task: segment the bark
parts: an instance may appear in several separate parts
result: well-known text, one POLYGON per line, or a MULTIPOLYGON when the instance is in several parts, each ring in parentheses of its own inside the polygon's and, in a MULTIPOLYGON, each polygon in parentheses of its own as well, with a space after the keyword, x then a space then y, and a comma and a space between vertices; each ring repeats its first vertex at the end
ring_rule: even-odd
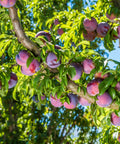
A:
MULTIPOLYGON (((9 8, 9 10, 10 18, 11 18, 14 29, 15 32, 18 38, 18 39, 21 43, 22 45, 23 43, 23 46, 32 51, 37 55, 40 56, 39 47, 34 43, 26 36, 24 31, 21 25, 18 17, 17 10, 15 7, 16 6, 9 8)), ((69 80, 68 83, 67 88, 73 92, 74 93, 81 97, 86 98, 89 102, 94 103, 95 101, 96 100, 92 98, 94 97, 89 96, 87 92, 85 95, 83 90, 82 89, 79 93, 77 90, 78 90, 78 85, 73 82, 74 81, 69 80)), ((115 109, 119 109, 119 106, 113 102, 108 108, 115 109)), ((56 69, 50 69, 50 71, 54 73, 55 71, 56 73, 56 69)))

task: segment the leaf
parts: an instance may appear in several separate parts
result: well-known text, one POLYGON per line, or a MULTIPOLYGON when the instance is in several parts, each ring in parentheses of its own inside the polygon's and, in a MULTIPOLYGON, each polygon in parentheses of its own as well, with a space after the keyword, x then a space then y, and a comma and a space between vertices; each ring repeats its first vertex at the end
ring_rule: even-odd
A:
POLYGON ((68 73, 72 79, 76 74, 76 69, 73 67, 71 65, 68 71, 68 73))
POLYGON ((116 90, 115 89, 111 87, 111 89, 110 87, 108 91, 113 100, 116 98, 116 90))
POLYGON ((27 68, 28 68, 31 63, 32 62, 34 58, 33 57, 29 57, 27 60, 27 64, 26 62, 27 68))

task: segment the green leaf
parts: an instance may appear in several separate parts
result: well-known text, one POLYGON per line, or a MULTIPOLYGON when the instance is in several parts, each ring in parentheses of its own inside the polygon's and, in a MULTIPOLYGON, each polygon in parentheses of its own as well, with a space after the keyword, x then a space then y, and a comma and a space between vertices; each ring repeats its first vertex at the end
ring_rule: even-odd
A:
POLYGON ((33 57, 29 57, 27 60, 27 64, 26 62, 27 68, 28 68, 31 63, 32 62, 34 58, 33 57))
POLYGON ((116 90, 115 89, 111 87, 111 89, 110 87, 108 91, 114 101, 115 97, 116 99, 116 90))
POLYGON ((72 79, 76 74, 76 69, 73 67, 71 65, 68 71, 68 73, 72 79))

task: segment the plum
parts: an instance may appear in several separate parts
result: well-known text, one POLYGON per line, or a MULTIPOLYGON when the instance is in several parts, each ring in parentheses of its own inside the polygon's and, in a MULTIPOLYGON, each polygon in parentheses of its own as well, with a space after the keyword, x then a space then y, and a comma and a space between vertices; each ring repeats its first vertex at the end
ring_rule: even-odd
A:
POLYGON ((9 89, 13 88, 17 83, 18 80, 16 74, 12 72, 11 71, 10 78, 10 79, 8 83, 9 87, 9 89))
POLYGON ((107 73, 103 75, 102 76, 102 72, 98 72, 95 74, 95 78, 99 78, 104 79, 108 77, 110 75, 107 73))
POLYGON ((110 14, 110 15, 106 13, 106 17, 110 20, 114 20, 116 17, 117 16, 113 13, 110 14))
POLYGON ((69 104, 66 102, 64 102, 64 107, 68 109, 73 109, 77 106, 78 102, 78 97, 74 94, 70 94, 72 93, 68 94, 68 97, 70 101, 70 104, 69 104))
POLYGON ((35 94, 32 98, 32 100, 36 103, 40 102, 39 101, 39 99, 38 101, 35 94))
POLYGON ((118 38, 120 38, 120 26, 117 27, 118 38))
POLYGON ((102 95, 98 96, 97 97, 98 100, 95 102, 101 107, 105 107, 109 106, 112 102, 112 99, 108 92, 106 92, 102 95))
POLYGON ((72 80, 76 80, 80 79, 80 78, 82 74, 83 68, 81 64, 79 63, 75 63, 75 62, 71 64, 75 69, 76 70, 76 74, 72 79, 72 80))
POLYGON ((55 107, 61 107, 63 104, 59 101, 61 100, 57 98, 57 93, 54 98, 51 94, 50 99, 51 104, 55 107))
POLYGON ((21 65, 22 66, 26 66, 27 59, 31 56, 30 55, 27 51, 23 50, 21 50, 17 56, 16 54, 16 60, 17 64, 21 65))
POLYGON ((60 24, 59 19, 55 19, 54 21, 54 25, 56 25, 60 24))
POLYGON ((55 49, 59 49, 58 50, 62 48, 58 45, 55 45, 55 49))
POLYGON ((97 36, 101 38, 105 37, 107 33, 110 28, 110 25, 108 23, 104 22, 103 22, 99 24, 97 28, 97 33, 98 35, 97 36))
POLYGON ((47 56, 46 61, 47 65, 51 68, 57 68, 61 63, 60 59, 58 62, 58 59, 56 55, 52 52, 51 52, 47 54, 49 55, 47 56))
POLYGON ((120 117, 119 117, 113 112, 111 115, 111 123, 116 126, 120 126, 120 117))
POLYGON ((90 96, 96 96, 94 95, 99 94, 99 85, 102 80, 100 79, 95 79, 91 81, 87 84, 87 91, 90 96))
MULTIPOLYGON (((45 36, 45 37, 50 43, 51 39, 51 35, 47 32, 43 31, 39 31, 36 35, 35 37, 41 36, 45 36)), ((41 40, 44 42, 45 42, 42 38, 41 40)))
POLYGON ((0 80, 0 90, 2 87, 2 82, 0 80))
POLYGON ((85 40, 89 41, 93 41, 97 35, 97 34, 94 30, 93 32, 85 31, 84 33, 83 31, 83 36, 85 40))
POLYGON ((82 106, 90 106, 92 104, 88 102, 88 100, 84 99, 86 98, 80 97, 79 102, 82 106))
POLYGON ((86 74, 90 74, 90 73, 95 67, 95 66, 92 60, 90 59, 86 59, 82 62, 84 71, 86 74))
POLYGON ((62 35, 64 32, 62 28, 59 28, 57 31, 58 35, 62 35))
POLYGON ((44 95, 42 97, 41 95, 41 100, 43 100, 47 97, 44 95))
POLYGON ((8 8, 13 7, 15 5, 16 1, 17 0, 0 0, 0 3, 3 7, 8 8))
POLYGON ((90 32, 92 32, 96 30, 98 25, 98 24, 95 18, 92 17, 91 19, 85 18, 83 22, 83 23, 85 30, 86 30, 90 32))
POLYGON ((21 72, 25 75, 26 75, 30 76, 35 74, 40 68, 39 65, 40 67, 40 63, 35 59, 33 59, 33 60, 30 64, 28 68, 26 66, 22 66, 21 68, 21 72))
POLYGON ((118 82, 115 87, 116 90, 119 91, 120 91, 120 82, 118 82))

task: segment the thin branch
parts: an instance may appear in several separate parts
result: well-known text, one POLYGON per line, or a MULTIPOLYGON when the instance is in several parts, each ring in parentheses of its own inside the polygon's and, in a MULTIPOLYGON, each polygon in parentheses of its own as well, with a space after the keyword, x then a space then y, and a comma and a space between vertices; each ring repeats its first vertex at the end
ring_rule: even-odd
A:
POLYGON ((19 20, 19 17, 18 16, 16 7, 14 7, 16 6, 9 8, 9 13, 14 29, 14 30, 16 34, 18 39, 24 47, 25 47, 31 51, 33 51, 36 55, 40 56, 40 54, 39 47, 34 43, 26 36, 24 31, 19 20))

